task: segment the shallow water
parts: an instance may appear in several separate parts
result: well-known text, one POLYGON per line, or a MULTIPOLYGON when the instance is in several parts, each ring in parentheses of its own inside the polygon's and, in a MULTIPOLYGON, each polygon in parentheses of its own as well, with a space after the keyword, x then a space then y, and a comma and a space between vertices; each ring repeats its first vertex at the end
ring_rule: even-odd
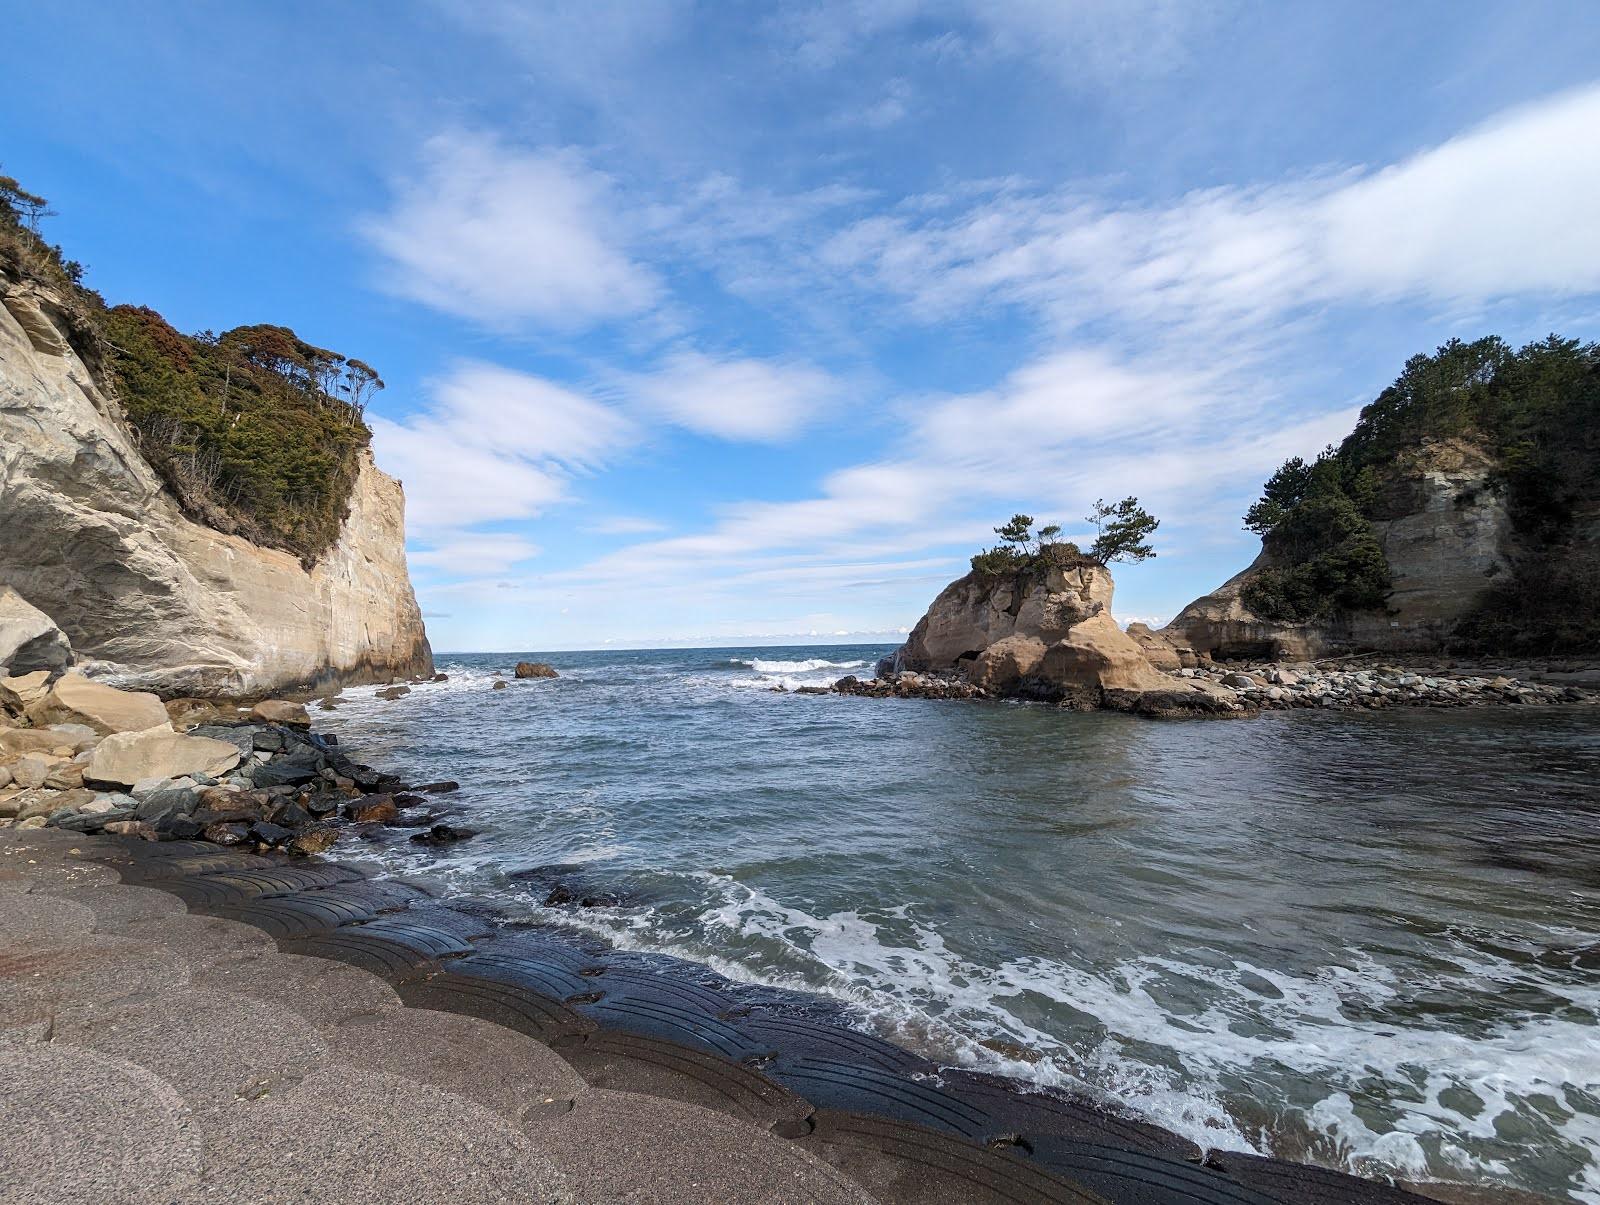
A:
POLYGON ((770 690, 866 671, 886 648, 825 648, 549 653, 563 677, 490 691, 492 672, 517 660, 504 655, 440 656, 451 680, 388 703, 361 689, 317 720, 362 759, 415 780, 461 779, 452 802, 480 838, 435 854, 400 840, 369 850, 395 869, 425 868, 464 891, 495 896, 514 911, 588 929, 624 946, 699 958, 732 977, 823 992, 856 1005, 862 1023, 943 1059, 1094 1090, 1210 1146, 1262 1151, 1361 1171, 1501 1183, 1600 1204, 1600 709, 1273 713, 1251 721, 1155 722, 1018 705, 795 696, 770 690), (542 906, 555 882, 619 901, 600 909, 542 906))

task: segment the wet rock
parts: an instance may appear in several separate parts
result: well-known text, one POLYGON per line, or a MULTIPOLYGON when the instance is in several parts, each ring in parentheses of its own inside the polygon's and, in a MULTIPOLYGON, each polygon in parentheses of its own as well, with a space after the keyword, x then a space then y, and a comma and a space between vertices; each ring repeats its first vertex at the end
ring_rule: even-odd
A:
POLYGON ((518 662, 514 669, 514 676, 518 679, 544 679, 555 678, 559 676, 556 670, 547 663, 537 662, 518 662))
POLYGON ((260 843, 274 847, 282 844, 294 836, 291 830, 269 821, 260 821, 251 825, 248 831, 250 836, 260 843))
POLYGON ((202 834, 205 840, 221 845, 230 846, 243 843, 249 835, 249 827, 242 823, 214 823, 205 826, 202 834))
POLYGON ((306 856, 322 853, 337 841, 339 834, 337 830, 331 827, 319 827, 304 830, 294 835, 287 844, 286 848, 293 853, 306 856))
POLYGON ((425 845, 438 846, 451 844, 470 839, 478 834, 475 830, 454 827, 446 824, 435 824, 427 832, 415 834, 411 838, 412 842, 425 845))
POLYGON ((427 794, 436 794, 452 792, 459 789, 459 783, 452 780, 445 780, 421 785, 415 788, 416 791, 427 794))
POLYGON ((154 822, 154 826, 163 839, 174 840, 192 840, 201 838, 204 832, 204 827, 188 817, 169 814, 154 822))
POLYGON ((324 793, 312 794, 303 800, 302 805, 313 817, 320 817, 332 814, 338 810, 342 802, 342 797, 324 793))
POLYGON ((508 685, 504 680, 496 679, 492 685, 492 689, 497 691, 507 689, 508 685))
POLYGON ((272 815, 272 822, 294 831, 313 822, 313 814, 298 802, 290 801, 272 815))
POLYGON ((395 685, 376 692, 376 698, 392 701, 396 700, 410 693, 410 687, 403 685, 395 685))
POLYGON ((347 818, 358 823, 391 823, 399 818, 399 811, 390 795, 377 795, 346 805, 343 812, 347 818))
POLYGON ((449 679, 449 674, 442 672, 434 674, 430 680, 431 682, 438 683, 447 682, 449 679))

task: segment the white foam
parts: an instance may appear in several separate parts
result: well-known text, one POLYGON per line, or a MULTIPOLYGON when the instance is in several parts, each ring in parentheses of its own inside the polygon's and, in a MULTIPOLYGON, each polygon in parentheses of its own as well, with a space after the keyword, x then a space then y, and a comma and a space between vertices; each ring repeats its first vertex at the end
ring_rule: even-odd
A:
POLYGON ((752 659, 748 661, 735 658, 735 663, 748 666, 761 674, 790 674, 811 673, 826 669, 845 670, 867 666, 866 660, 835 661, 819 658, 797 661, 752 659))

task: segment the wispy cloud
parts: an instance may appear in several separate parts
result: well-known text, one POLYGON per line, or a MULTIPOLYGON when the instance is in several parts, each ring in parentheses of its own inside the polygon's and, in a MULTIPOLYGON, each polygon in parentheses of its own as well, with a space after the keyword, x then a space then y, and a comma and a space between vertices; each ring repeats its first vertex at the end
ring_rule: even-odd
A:
POLYGON ((684 349, 666 356, 652 371, 628 375, 621 384, 622 393, 642 409, 695 432, 733 441, 773 442, 790 437, 813 420, 838 397, 839 386, 828 374, 805 363, 744 358, 719 358, 684 349))
POLYGON ((400 421, 373 419, 375 453, 386 470, 402 478, 407 491, 409 527, 438 546, 480 524, 533 517, 565 497, 573 475, 596 467, 636 438, 636 425, 610 407, 536 376, 477 361, 460 361, 448 373, 428 383, 429 406, 400 421))
POLYGON ((481 134, 457 133, 433 137, 423 147, 420 166, 396 179, 394 202, 387 212, 363 220, 361 230, 387 261, 386 283, 397 292, 438 309, 504 328, 526 321, 564 329, 580 328, 601 320, 640 312, 656 301, 661 289, 653 272, 630 257, 621 233, 607 218, 616 208, 610 178, 590 168, 576 151, 525 151, 481 134))
POLYGON ((1529 292, 1577 294, 1600 288, 1600 226, 1588 213, 1600 188, 1600 153, 1590 132, 1600 127, 1600 86, 1523 108, 1382 170, 1355 169, 1254 187, 1223 187, 1193 192, 1166 206, 1116 204, 1069 192, 1038 193, 1008 183, 973 205, 949 208, 912 203, 902 213, 871 216, 838 232, 823 247, 820 260, 865 285, 902 297, 910 311, 926 321, 943 319, 989 300, 1034 308, 1065 332, 1107 320, 1180 335, 1252 330, 1306 306, 1410 298, 1447 302, 1486 300, 1529 292))

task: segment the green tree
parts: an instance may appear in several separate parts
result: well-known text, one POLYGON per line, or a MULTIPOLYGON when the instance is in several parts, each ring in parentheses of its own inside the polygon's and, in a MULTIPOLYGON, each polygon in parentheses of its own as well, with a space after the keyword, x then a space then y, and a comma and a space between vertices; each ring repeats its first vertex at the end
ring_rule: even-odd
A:
POLYGON ((1296 456, 1285 462, 1264 484, 1262 497, 1250 507, 1244 518, 1246 529, 1263 536, 1279 523, 1302 499, 1310 480, 1311 468, 1303 458, 1296 456))
POLYGON ((1094 525, 1097 535, 1088 552, 1089 557, 1105 565, 1120 561, 1135 563, 1152 558, 1157 554, 1148 540, 1159 526, 1159 521, 1140 506, 1136 497, 1130 496, 1114 504, 1108 504, 1102 499, 1096 501, 1086 521, 1094 525))

